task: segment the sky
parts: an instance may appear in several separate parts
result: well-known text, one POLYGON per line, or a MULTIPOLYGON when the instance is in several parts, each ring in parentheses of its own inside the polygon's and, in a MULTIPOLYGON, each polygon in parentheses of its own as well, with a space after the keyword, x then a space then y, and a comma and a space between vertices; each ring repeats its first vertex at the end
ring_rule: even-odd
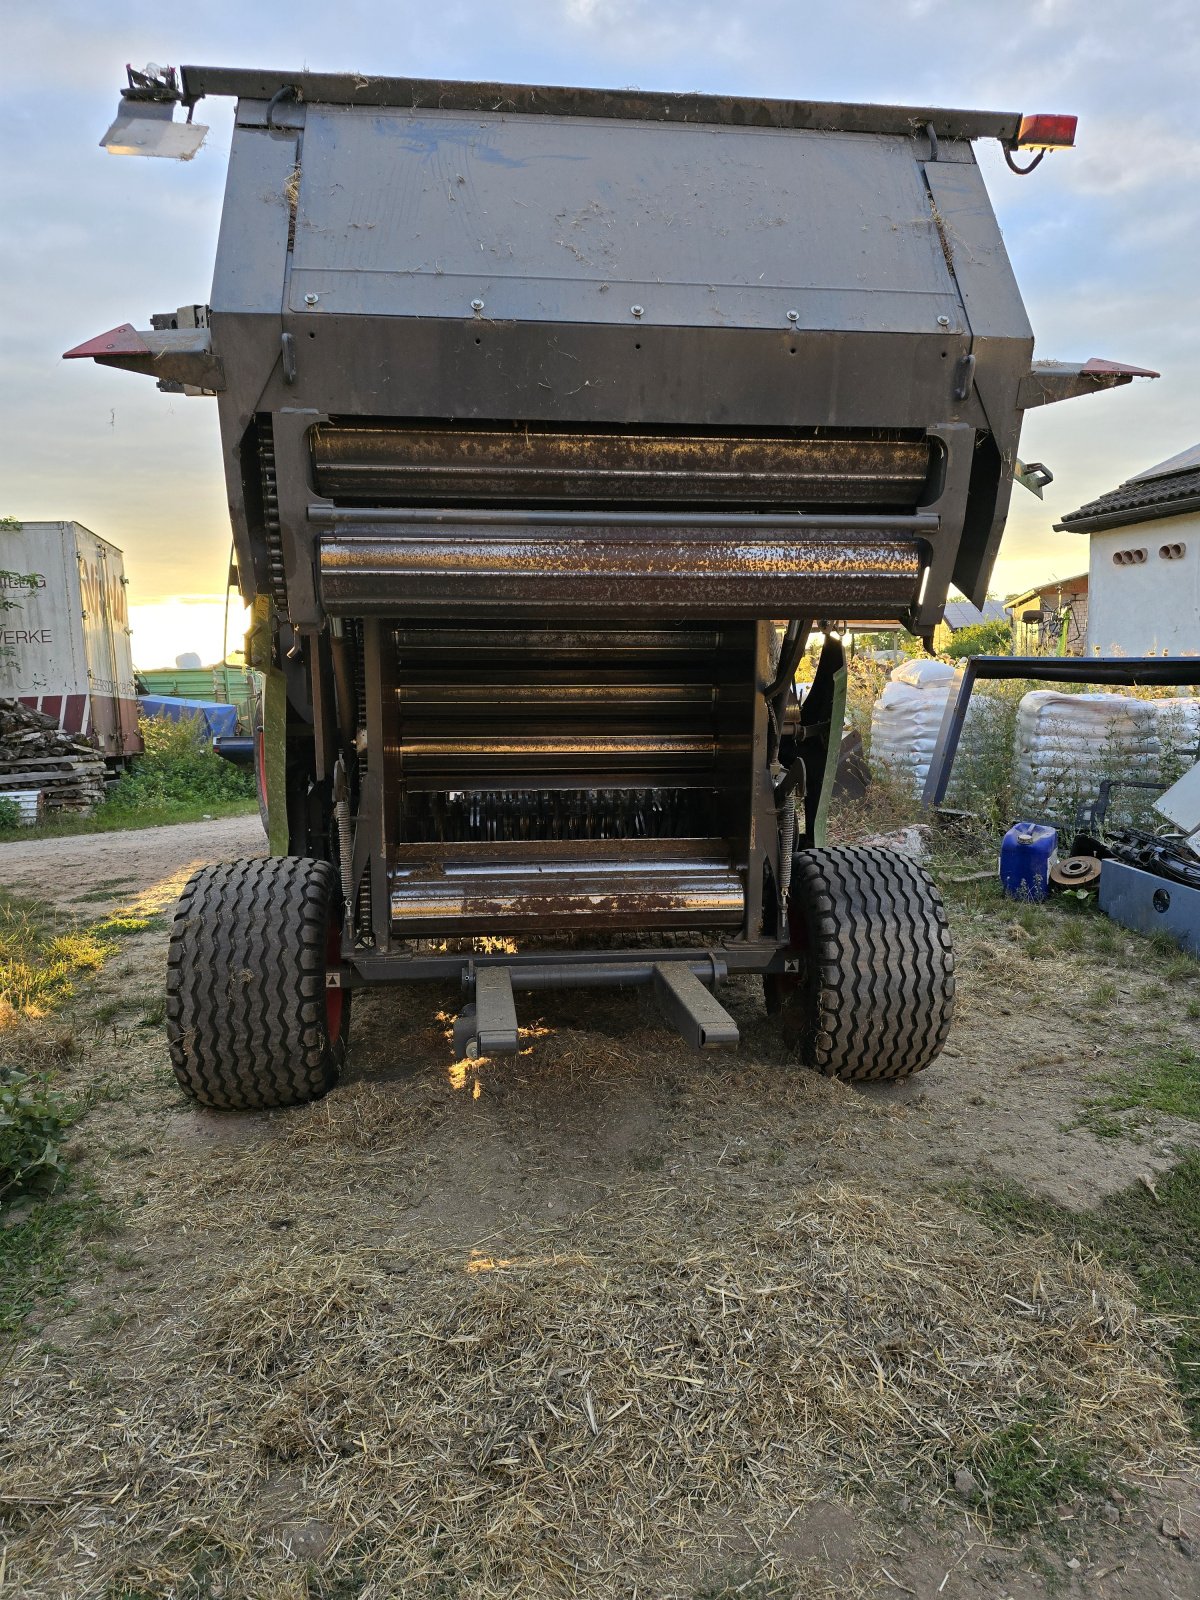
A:
MULTIPOLYGON (((1000 594, 1087 569, 1085 541, 1051 531, 1064 513, 1200 440, 1200 133, 1195 112, 1200 70, 1200 8, 1191 0, 1006 0, 842 0, 836 4, 686 0, 424 0, 256 1, 108 0, 5 0, 0 10, 0 484, 0 516, 80 521, 124 549, 138 666, 162 666, 186 649, 219 659, 229 541, 215 404, 159 392, 147 378, 60 359, 63 350, 124 321, 147 327, 150 313, 208 299, 232 117, 230 101, 204 101, 197 117, 212 124, 207 144, 192 162, 116 159, 97 145, 115 110, 127 60, 340 71, 1078 113, 1077 149, 1050 156, 1030 179, 1010 175, 994 143, 976 146, 1043 358, 1105 357, 1160 370, 1162 379, 1030 412, 1020 452, 1056 474, 1043 503, 1018 488, 992 586, 1000 594)), ((231 644, 242 619, 233 606, 231 644)))

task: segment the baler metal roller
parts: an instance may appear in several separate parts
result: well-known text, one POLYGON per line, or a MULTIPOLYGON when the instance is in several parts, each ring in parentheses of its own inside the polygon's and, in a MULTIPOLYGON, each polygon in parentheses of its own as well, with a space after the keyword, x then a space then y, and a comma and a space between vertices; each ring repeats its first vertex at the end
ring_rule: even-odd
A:
POLYGON ((398 864, 391 868, 391 914, 400 936, 487 932, 538 931, 552 915, 556 927, 597 930, 737 926, 745 913, 742 876, 718 859, 646 860, 625 841, 621 853, 598 857, 575 855, 570 859, 398 864))
POLYGON ((429 718, 435 727, 451 714, 460 728, 476 725, 494 730, 500 717, 510 727, 531 723, 541 724, 547 716, 575 716, 592 724, 598 719, 676 720, 689 715, 712 712, 716 691, 710 683, 682 681, 647 683, 644 676, 625 682, 598 682, 562 683, 554 674, 533 668, 519 681, 507 681, 503 672, 495 672, 487 682, 411 679, 397 689, 404 726, 410 730, 417 719, 429 718))
POLYGON ((320 595, 329 614, 356 615, 560 617, 566 613, 588 616, 720 619, 806 614, 847 619, 899 614, 915 602, 923 563, 918 536, 936 531, 936 516, 882 518, 728 518, 723 525, 700 518, 684 523, 675 518, 636 523, 582 519, 515 523, 421 519, 350 528, 323 536, 319 543, 320 595))
POLYGON ((620 733, 500 735, 493 737, 476 736, 457 726, 443 738, 406 735, 400 750, 404 779, 407 789, 453 788, 582 787, 628 783, 635 787, 652 781, 667 786, 712 785, 719 761, 734 752, 749 756, 749 739, 719 742, 714 736, 688 732, 647 735, 620 733))
POLYGON ((632 430, 557 430, 519 425, 462 427, 384 423, 366 425, 338 421, 315 426, 310 437, 317 491, 339 504, 392 505, 562 504, 571 506, 734 505, 739 507, 827 505, 910 508, 917 503, 929 473, 931 449, 927 439, 895 436, 852 437, 632 430))

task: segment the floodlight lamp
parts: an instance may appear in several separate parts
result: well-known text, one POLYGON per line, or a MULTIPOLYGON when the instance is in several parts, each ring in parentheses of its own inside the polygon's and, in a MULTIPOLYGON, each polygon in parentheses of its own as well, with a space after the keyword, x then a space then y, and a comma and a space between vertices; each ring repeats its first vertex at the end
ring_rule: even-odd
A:
POLYGON ((207 126, 189 120, 176 123, 173 110, 181 98, 174 68, 160 68, 151 63, 142 72, 127 66, 128 86, 122 93, 116 116, 99 144, 113 154, 191 160, 200 148, 208 131, 207 126))

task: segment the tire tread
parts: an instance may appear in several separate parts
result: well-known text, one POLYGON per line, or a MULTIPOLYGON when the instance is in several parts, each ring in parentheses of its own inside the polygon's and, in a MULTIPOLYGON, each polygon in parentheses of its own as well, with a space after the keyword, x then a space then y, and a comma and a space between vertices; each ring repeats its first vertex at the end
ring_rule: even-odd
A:
POLYGON ((336 873, 328 862, 296 857, 274 857, 230 862, 201 868, 188 880, 177 903, 169 942, 166 987, 166 1027, 173 1069, 184 1092, 203 1104, 220 1109, 264 1109, 318 1099, 334 1086, 345 1059, 349 995, 343 998, 343 1025, 337 1038, 328 1035, 325 1010, 325 943, 331 921, 340 916, 340 889, 336 873))
POLYGON ((926 870, 906 856, 871 846, 799 851, 792 873, 793 915, 803 918, 808 975, 782 999, 781 1018, 784 1034, 808 1064, 825 1075, 849 1081, 903 1078, 926 1068, 942 1050, 953 1018, 955 991, 953 948, 941 896, 926 870))

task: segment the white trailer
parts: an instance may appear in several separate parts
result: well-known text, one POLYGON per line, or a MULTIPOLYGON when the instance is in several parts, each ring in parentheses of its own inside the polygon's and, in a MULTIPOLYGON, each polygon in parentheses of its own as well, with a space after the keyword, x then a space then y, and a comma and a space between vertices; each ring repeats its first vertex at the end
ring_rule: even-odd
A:
POLYGON ((141 752, 122 551, 75 521, 0 525, 0 589, 9 606, 0 611, 0 697, 16 699, 54 718, 63 730, 92 736, 106 758, 117 759, 141 752), (37 579, 32 587, 22 580, 37 579))

